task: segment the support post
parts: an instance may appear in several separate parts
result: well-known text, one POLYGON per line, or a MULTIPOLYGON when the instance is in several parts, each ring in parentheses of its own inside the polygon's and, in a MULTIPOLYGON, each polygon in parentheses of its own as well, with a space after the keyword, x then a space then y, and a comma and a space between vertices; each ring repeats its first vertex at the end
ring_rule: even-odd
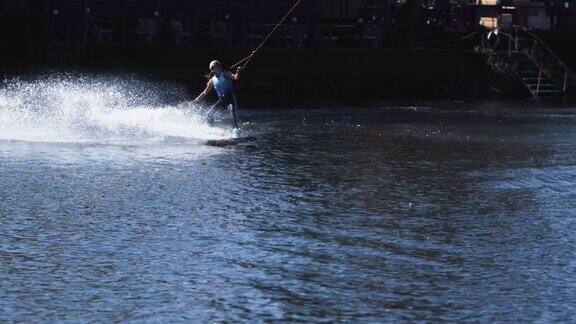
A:
POLYGON ((508 57, 511 58, 511 52, 512 42, 512 38, 510 35, 508 38, 508 57))
POLYGON ((542 69, 539 65, 539 71, 537 87, 536 92, 536 97, 539 97, 540 88, 542 72, 542 69))
POLYGON ((563 88, 563 92, 565 95, 567 88, 567 84, 568 74, 568 70, 569 69, 565 68, 564 81, 563 88))

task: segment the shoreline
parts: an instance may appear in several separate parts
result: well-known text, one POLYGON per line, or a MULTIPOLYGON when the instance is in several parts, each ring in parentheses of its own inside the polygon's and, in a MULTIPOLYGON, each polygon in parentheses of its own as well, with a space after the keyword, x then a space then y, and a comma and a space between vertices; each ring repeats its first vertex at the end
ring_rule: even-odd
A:
MULTIPOLYGON (((364 102, 413 99, 418 100, 500 99, 507 98, 521 99, 529 97, 529 92, 522 85, 492 71, 485 62, 485 57, 472 51, 456 50, 366 49, 326 48, 320 49, 266 48, 246 69, 236 87, 244 106, 261 106, 272 99, 316 105, 328 102, 364 102)), ((5 62, 0 68, 0 75, 9 76, 33 75, 39 71, 44 73, 52 71, 67 73, 85 72, 99 74, 128 72, 142 75, 148 78, 173 82, 185 89, 191 97, 205 86, 204 75, 207 71, 207 63, 216 58, 228 65, 245 56, 248 50, 243 48, 224 48, 218 49, 111 43, 50 43, 45 60, 34 64, 27 62, 5 62)))

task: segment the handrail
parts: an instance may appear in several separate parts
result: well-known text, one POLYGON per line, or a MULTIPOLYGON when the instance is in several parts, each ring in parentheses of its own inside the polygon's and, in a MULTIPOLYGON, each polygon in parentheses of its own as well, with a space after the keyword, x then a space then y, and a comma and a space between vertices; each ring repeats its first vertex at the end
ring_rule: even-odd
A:
POLYGON ((544 43, 545 42, 541 40, 541 38, 526 29, 519 26, 514 25, 513 27, 516 29, 519 29, 523 31, 534 38, 536 40, 556 59, 559 64, 569 72, 572 72, 564 62, 544 43))
MULTIPOLYGON (((511 35, 505 32, 499 31, 499 34, 502 34, 506 36, 511 40, 515 42, 515 45, 517 49, 519 48, 523 50, 527 57, 535 64, 536 64, 540 71, 539 80, 541 77, 541 72, 543 72, 552 80, 559 83, 556 79, 552 73, 541 64, 531 55, 529 54, 529 50, 519 45, 517 37, 515 38, 511 35)), ((559 62, 561 67, 564 68, 565 72, 562 89, 564 93, 566 92, 568 72, 572 73, 567 66, 558 58, 554 54, 545 44, 538 39, 554 56, 559 62)))
POLYGON ((536 96, 538 97, 540 93, 540 89, 542 77, 542 69, 541 67, 539 68, 538 79, 536 92, 536 96))
POLYGON ((547 76, 551 78, 553 78, 551 74, 537 61, 530 55, 528 54, 527 49, 519 45, 517 39, 516 39, 511 35, 507 33, 500 31, 498 33, 508 37, 511 40, 515 42, 516 49, 517 48, 518 48, 522 49, 531 61, 538 66, 538 68, 542 69, 547 76))
POLYGON ((531 32, 525 28, 521 28, 515 25, 513 27, 518 30, 519 29, 529 35, 534 39, 535 39, 537 44, 539 44, 548 51, 557 62, 564 70, 563 81, 561 79, 560 81, 563 93, 566 93, 568 81, 568 76, 572 74, 572 72, 568 66, 562 61, 542 39, 535 34, 531 32))

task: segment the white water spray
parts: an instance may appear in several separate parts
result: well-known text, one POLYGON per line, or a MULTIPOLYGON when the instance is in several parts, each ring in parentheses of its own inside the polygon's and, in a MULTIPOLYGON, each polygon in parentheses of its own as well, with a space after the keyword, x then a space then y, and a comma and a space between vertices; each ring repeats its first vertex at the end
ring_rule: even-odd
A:
POLYGON ((14 81, 5 83, 0 89, 0 140, 8 140, 42 142, 140 143, 155 142, 175 137, 195 141, 215 140, 231 138, 231 130, 209 126, 205 121, 205 115, 199 110, 193 109, 186 103, 178 105, 162 104, 157 90, 142 87, 142 83, 113 80, 101 81, 87 78, 52 78, 48 80, 29 82, 14 81))

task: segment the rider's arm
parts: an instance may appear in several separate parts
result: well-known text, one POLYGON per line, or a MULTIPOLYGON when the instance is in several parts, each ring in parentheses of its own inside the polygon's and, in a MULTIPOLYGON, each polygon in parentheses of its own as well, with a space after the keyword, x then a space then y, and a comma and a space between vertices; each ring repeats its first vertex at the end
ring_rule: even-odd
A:
POLYGON ((199 101, 204 99, 211 91, 213 87, 213 84, 211 79, 207 84, 205 89, 195 100, 194 98, 194 102, 199 102, 199 101))

